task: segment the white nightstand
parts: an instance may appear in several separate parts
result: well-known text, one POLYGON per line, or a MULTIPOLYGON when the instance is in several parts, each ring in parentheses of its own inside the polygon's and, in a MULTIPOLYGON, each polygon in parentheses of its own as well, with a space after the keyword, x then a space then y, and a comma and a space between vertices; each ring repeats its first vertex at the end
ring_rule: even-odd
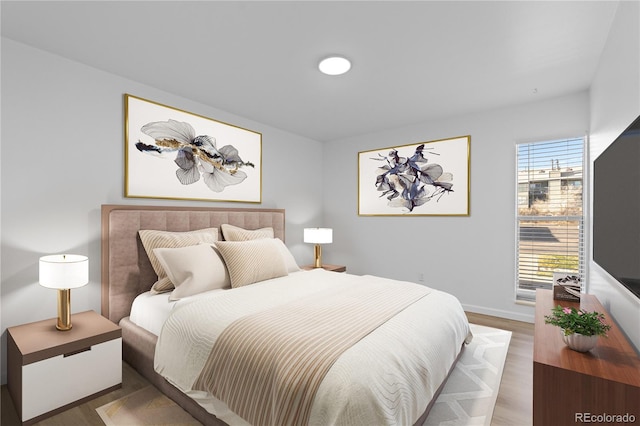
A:
POLYGON ((122 386, 122 340, 120 327, 93 311, 86 311, 71 316, 72 330, 60 331, 55 328, 56 318, 8 328, 7 333, 7 347, 8 389, 13 400, 20 418, 24 424, 31 424, 122 386))

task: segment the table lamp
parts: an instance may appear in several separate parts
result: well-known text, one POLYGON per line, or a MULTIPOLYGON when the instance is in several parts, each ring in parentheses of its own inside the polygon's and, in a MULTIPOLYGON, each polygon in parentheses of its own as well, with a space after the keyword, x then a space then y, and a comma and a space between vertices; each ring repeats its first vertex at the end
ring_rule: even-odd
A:
POLYGON ((88 275, 88 260, 87 256, 68 254, 52 255, 44 256, 39 259, 39 282, 41 286, 58 290, 58 316, 56 328, 62 331, 70 330, 72 327, 71 321, 70 300, 70 289, 80 287, 85 285, 89 282, 88 275))
POLYGON ((314 255, 315 260, 314 263, 314 268, 322 268, 322 258, 321 244, 327 244, 332 243, 332 228, 304 228, 304 243, 311 243, 315 244, 314 255))

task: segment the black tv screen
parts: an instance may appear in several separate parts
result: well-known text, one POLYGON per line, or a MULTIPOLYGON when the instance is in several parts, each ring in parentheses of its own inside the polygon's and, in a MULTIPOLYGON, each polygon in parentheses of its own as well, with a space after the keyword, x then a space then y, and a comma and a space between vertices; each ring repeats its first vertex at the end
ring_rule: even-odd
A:
POLYGON ((640 299, 640 116, 594 161, 593 230, 593 260, 640 299))

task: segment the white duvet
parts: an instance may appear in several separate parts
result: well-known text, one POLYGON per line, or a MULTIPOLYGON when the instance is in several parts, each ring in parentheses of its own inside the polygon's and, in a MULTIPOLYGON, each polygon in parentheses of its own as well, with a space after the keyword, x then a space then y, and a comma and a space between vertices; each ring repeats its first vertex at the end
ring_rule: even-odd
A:
MULTIPOLYGON (((311 425, 411 425, 416 422, 446 376, 461 349, 463 342, 471 338, 468 322, 459 301, 450 294, 431 289, 431 293, 408 307, 344 352, 327 373, 314 399, 310 420, 311 425)), ((203 392, 193 390, 192 386, 203 367, 217 337, 225 327, 239 317, 303 297, 323 289, 329 289, 347 285, 353 280, 386 280, 378 277, 333 273, 318 268, 231 290, 211 294, 189 304, 175 307, 162 329, 157 343, 154 366, 156 371, 181 390, 196 400, 217 417, 231 425, 246 425, 245 421, 229 410, 224 403, 203 392)))

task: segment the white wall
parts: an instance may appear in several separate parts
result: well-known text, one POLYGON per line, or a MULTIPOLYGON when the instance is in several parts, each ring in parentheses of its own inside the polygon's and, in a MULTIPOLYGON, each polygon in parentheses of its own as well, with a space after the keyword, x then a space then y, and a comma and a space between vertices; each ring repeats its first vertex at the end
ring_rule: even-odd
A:
MULTIPOLYGON (((57 316, 56 292, 38 285, 38 258, 44 254, 69 252, 86 255, 90 258, 90 284, 72 291, 72 311, 100 310, 100 204, 202 205, 286 208, 286 239, 299 263, 311 263, 313 250, 302 242, 302 227, 321 225, 322 143, 298 136, 124 79, 6 39, 2 39, 2 79, 1 238, 1 312, 2 354, 6 353, 6 327, 57 316), (124 198, 124 100, 123 93, 128 93, 263 133, 263 204, 215 203, 124 198)), ((3 355, 2 378, 5 383, 6 363, 3 355)))
POLYGON ((524 105, 391 130, 328 143, 325 150, 324 203, 324 225, 334 227, 334 243, 324 249, 324 258, 330 263, 346 264, 349 271, 357 274, 366 273, 416 282, 423 273, 426 285, 452 293, 471 311, 533 322, 533 308, 514 303, 515 255, 515 146, 517 142, 536 141, 585 135, 589 124, 589 103, 587 91, 551 100, 534 102, 524 105), (471 135, 471 207, 469 217, 358 217, 357 212, 357 153, 362 151, 453 137, 471 135))
MULTIPOLYGON (((640 115, 640 2, 622 2, 619 5, 591 90, 591 116, 590 143, 591 173, 593 169, 593 162, 630 123, 640 115)), ((634 296, 592 260, 592 250, 590 250, 590 278, 588 284, 588 292, 595 294, 623 329, 636 348, 640 351, 640 300, 634 296)))

